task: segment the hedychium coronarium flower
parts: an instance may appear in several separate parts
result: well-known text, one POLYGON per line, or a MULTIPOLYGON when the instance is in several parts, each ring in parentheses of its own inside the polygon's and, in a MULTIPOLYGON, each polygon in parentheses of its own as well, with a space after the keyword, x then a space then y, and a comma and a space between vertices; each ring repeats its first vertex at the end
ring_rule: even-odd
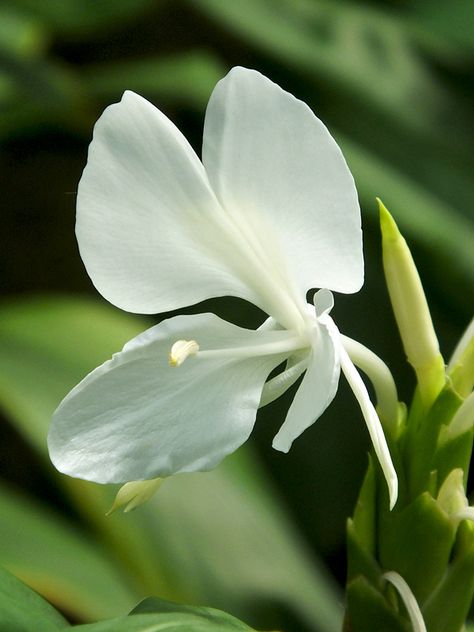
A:
MULTIPOLYGON (((179 130, 160 111, 139 95, 126 91, 120 103, 109 106, 96 124, 87 162, 78 190, 76 232, 82 258, 95 287, 108 301, 127 311, 149 314, 178 309, 212 297, 237 296, 259 306, 269 317, 257 331, 241 328, 209 313, 173 317, 139 335, 74 388, 56 410, 49 436, 49 451, 55 467, 69 475, 103 483, 153 479, 181 472, 211 469, 249 438, 259 406, 272 401, 304 374, 286 418, 272 443, 277 450, 288 451, 293 441, 321 415, 336 394, 341 367, 359 402, 388 485, 391 507, 397 500, 397 477, 379 418, 351 358, 351 341, 341 336, 330 315, 334 292, 356 293, 363 284, 363 262, 360 212, 354 182, 341 151, 321 121, 303 103, 257 72, 236 67, 214 88, 206 112, 201 162, 179 130), (309 307, 305 295, 311 288, 320 288, 309 307), (285 363, 278 376, 269 378, 270 373, 285 363)), ((396 391, 390 378, 383 388, 388 417, 396 410, 396 391)))

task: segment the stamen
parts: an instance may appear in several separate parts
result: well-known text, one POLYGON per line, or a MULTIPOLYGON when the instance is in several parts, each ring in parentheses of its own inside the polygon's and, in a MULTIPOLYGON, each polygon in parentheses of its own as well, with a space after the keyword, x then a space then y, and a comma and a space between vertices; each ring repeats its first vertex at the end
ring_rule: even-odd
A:
POLYGON ((199 346, 197 342, 193 340, 188 341, 186 340, 179 340, 172 345, 168 358, 170 367, 177 367, 181 365, 190 355, 195 355, 199 350, 199 346))
POLYGON ((290 336, 269 342, 241 347, 237 346, 230 348, 222 348, 199 351, 199 358, 211 358, 227 357, 240 358, 254 357, 258 355, 266 355, 289 354, 294 351, 303 350, 309 347, 309 342, 306 335, 288 335, 290 336))

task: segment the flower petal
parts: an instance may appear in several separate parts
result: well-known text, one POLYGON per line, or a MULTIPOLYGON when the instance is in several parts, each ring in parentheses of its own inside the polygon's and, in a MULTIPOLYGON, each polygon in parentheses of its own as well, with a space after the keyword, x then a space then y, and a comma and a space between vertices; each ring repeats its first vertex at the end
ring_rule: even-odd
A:
POLYGON ((363 263, 360 213, 354 181, 340 150, 324 125, 306 105, 257 72, 235 67, 214 89, 206 113, 203 147, 203 162, 214 190, 223 206, 239 218, 239 224, 247 224, 249 233, 257 235, 263 252, 275 262, 277 258, 286 262, 286 274, 295 280, 303 297, 309 288, 322 287, 342 292, 354 292, 361 288, 363 280, 363 263))
POLYGON ((132 92, 125 92, 121 102, 108 107, 96 124, 86 166, 78 189, 76 233, 82 258, 89 274, 99 292, 113 304, 128 311, 143 313, 155 313, 185 306, 213 296, 234 295, 248 298, 249 292, 235 273, 241 262, 234 240, 239 238, 211 189, 202 164, 182 134, 156 107, 132 92))
POLYGON ((318 320, 318 325, 314 332, 312 348, 307 371, 291 405, 285 421, 273 441, 273 447, 279 451, 288 452, 293 442, 299 435, 316 421, 332 401, 337 391, 340 369, 338 351, 338 341, 339 334, 330 316, 325 316, 318 320))
POLYGON ((392 461, 390 453, 380 420, 374 407, 371 401, 366 387, 359 373, 350 358, 341 341, 339 346, 339 350, 342 370, 360 406, 377 457, 385 477, 387 483, 389 495, 390 509, 395 506, 398 496, 398 477, 392 461))
POLYGON ((241 350, 258 345, 284 342, 289 336, 285 331, 256 332, 237 327, 211 314, 200 314, 195 316, 177 316, 149 329, 128 343, 121 352, 86 377, 63 401, 55 412, 48 442, 51 458, 58 470, 73 476, 102 483, 156 478, 179 472, 210 469, 247 439, 253 427, 262 389, 267 376, 289 354, 257 355, 243 354, 241 350), (168 352, 176 339, 196 339, 204 354, 189 357, 180 367, 173 368, 168 365, 168 352), (211 350, 228 349, 229 353, 220 351, 213 356, 211 350))

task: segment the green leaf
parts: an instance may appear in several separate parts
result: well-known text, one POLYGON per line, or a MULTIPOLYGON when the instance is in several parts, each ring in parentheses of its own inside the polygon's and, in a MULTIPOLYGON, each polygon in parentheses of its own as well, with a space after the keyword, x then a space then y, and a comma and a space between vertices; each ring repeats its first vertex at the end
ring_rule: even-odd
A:
POLYGON ((377 545, 376 538, 376 512, 377 478, 372 458, 369 456, 368 468, 358 498, 353 518, 347 521, 347 550, 348 568, 347 579, 348 583, 358 576, 364 576, 376 587, 380 586, 381 570, 375 558, 377 545))
POLYGON ((375 554, 376 548, 376 499, 377 479, 372 457, 369 456, 369 461, 367 470, 357 502, 354 512, 353 521, 353 528, 356 533, 361 546, 371 554, 375 554))
POLYGON ((8 572, 0 567, 0 629, 5 631, 32 632, 52 632, 56 630, 62 630, 69 627, 68 622, 48 603, 33 591, 8 572))
POLYGON ((419 603, 423 603, 442 578, 449 561, 455 538, 455 528, 449 518, 428 493, 424 493, 399 513, 395 511, 382 516, 379 526, 380 563, 384 569, 398 572, 407 582, 419 603))
POLYGON ((438 473, 438 484, 441 485, 450 472, 454 469, 460 468, 467 473, 469 469, 473 445, 474 434, 474 430, 471 429, 466 432, 454 438, 443 443, 437 450, 435 456, 434 467, 438 473))
POLYGON ((347 587, 347 611, 345 624, 343 630, 349 632, 411 632, 411 626, 397 614, 380 592, 373 587, 364 577, 358 577, 349 583, 347 587))
POLYGON ((159 632, 163 631, 170 632, 227 632, 252 631, 250 627, 227 614, 209 609, 207 615, 203 614, 204 608, 194 608, 188 612, 176 613, 150 614, 133 615, 125 618, 109 620, 93 624, 80 625, 75 628, 80 632, 159 632))
POLYGON ((369 580, 372 585, 379 589, 381 582, 381 570, 373 554, 366 548, 363 545, 359 538, 353 522, 349 518, 347 526, 347 540, 348 576, 348 583, 358 576, 362 576, 369 580))
POLYGON ((77 617, 88 620, 114 616, 129 609, 140 593, 130 587, 120 573, 120 569, 108 558, 103 549, 88 533, 73 527, 70 523, 39 505, 32 499, 14 492, 0 484, 0 561, 4 566, 54 604, 77 617))
MULTIPOLYGON (((456 411, 462 403, 462 399, 448 383, 427 413, 421 416, 418 420, 412 419, 407 428, 406 441, 407 467, 410 493, 415 497, 428 489, 433 496, 437 495, 438 488, 429 490, 429 484, 431 474, 436 468, 437 462, 444 470, 447 465, 447 473, 454 469, 449 462, 444 464, 435 458, 439 436, 443 426, 449 423, 456 411)), ((438 481, 439 485, 443 483, 444 477, 439 476, 438 481)))
POLYGON ((227 614, 212 608, 184 605, 173 602, 167 601, 152 597, 146 599, 141 602, 132 610, 131 615, 156 613, 155 614, 171 613, 182 614, 192 614, 200 616, 212 623, 216 623, 221 622, 235 625, 235 630, 249 630, 248 626, 244 624, 227 614))
POLYGON ((423 615, 429 632, 459 632, 462 628, 464 622, 469 611, 474 594, 474 548, 460 556, 453 562, 442 580, 423 608, 423 615))

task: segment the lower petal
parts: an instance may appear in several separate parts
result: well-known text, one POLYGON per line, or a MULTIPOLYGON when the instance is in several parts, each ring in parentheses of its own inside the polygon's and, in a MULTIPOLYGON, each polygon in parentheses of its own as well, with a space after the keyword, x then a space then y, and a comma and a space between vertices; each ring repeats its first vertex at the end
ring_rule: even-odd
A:
POLYGON ((306 373, 289 410, 285 421, 273 441, 273 447, 279 451, 288 452, 294 440, 318 419, 333 399, 337 391, 340 371, 338 348, 337 340, 339 336, 337 329, 329 315, 317 320, 312 343, 312 351, 309 358, 309 363, 306 373))
POLYGON ((341 367, 348 382, 358 402, 365 420, 374 449, 384 474, 388 487, 390 502, 390 509, 393 509, 398 496, 398 478, 391 457, 381 423, 376 411, 371 401, 366 387, 361 377, 346 351, 341 342, 340 349, 341 367))
POLYGON ((177 316, 149 329, 125 345, 124 350, 95 370, 70 392, 55 412, 48 441, 51 458, 57 469, 72 476, 103 483, 155 478, 180 472, 211 469, 247 439, 253 427, 264 383, 269 373, 284 360, 287 354, 258 355, 232 354, 232 349, 248 349, 255 345, 278 342, 288 334, 283 331, 262 332, 246 330, 226 322, 212 314, 201 314, 194 316, 177 316), (230 350, 229 354, 221 353, 190 357, 179 367, 171 368, 168 363, 168 351, 177 339, 197 340, 202 350, 230 350))

